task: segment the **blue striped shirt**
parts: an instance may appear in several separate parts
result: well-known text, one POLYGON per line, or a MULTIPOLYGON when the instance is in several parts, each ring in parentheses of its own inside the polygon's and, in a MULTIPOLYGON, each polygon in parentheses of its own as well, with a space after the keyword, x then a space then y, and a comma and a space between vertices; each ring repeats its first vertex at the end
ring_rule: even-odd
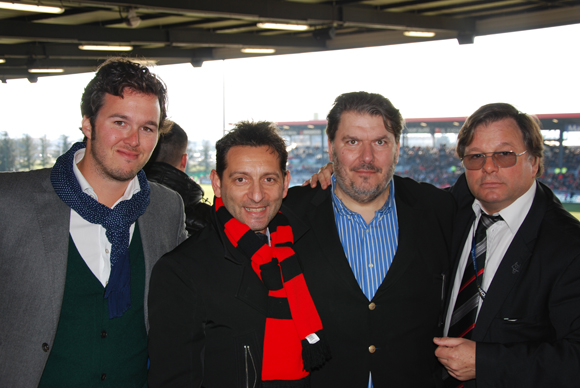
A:
POLYGON ((335 194, 336 180, 332 175, 332 200, 336 225, 343 248, 354 275, 361 289, 368 299, 372 300, 378 288, 382 282, 391 264, 396 252, 398 244, 398 223, 394 193, 395 189, 393 180, 391 179, 388 199, 382 207, 375 212, 375 216, 368 226, 361 215, 350 210, 344 204, 335 194))
MULTIPOLYGON (((394 195, 395 189, 393 179, 390 183, 389 195, 384 205, 379 210, 375 211, 375 215, 368 225, 361 215, 348 209, 340 199, 335 195, 336 180, 333 174, 331 191, 334 214, 338 232, 345 254, 360 288, 368 299, 372 300, 378 288, 384 279, 395 255, 398 244, 398 222, 394 195)), ((369 379, 368 388, 373 388, 372 377, 369 372, 369 379)))

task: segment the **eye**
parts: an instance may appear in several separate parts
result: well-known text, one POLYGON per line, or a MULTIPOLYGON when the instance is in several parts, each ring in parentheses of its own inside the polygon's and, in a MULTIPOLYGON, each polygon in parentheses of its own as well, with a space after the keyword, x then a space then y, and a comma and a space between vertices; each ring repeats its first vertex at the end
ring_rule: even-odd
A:
POLYGON ((348 140, 347 143, 349 145, 355 145, 359 142, 357 140, 351 139, 352 140, 348 140))
POLYGON ((475 154, 467 155, 466 157, 472 160, 475 160, 480 159, 485 157, 485 155, 481 153, 477 154, 475 154))
POLYGON ((114 125, 115 124, 119 126, 121 126, 125 125, 125 122, 120 120, 116 120, 118 121, 114 121, 114 125))
POLYGON ((233 180, 237 183, 242 183, 246 180, 242 177, 238 177, 233 180))
POLYGON ((496 152, 496 154, 502 157, 507 157, 511 156, 512 153, 513 155, 513 151, 502 151, 500 152, 496 152))
POLYGON ((386 141, 384 140, 377 140, 376 144, 379 145, 385 145, 386 143, 386 141))
POLYGON ((149 127, 142 127, 142 130, 146 132, 154 132, 154 129, 153 129, 149 127))

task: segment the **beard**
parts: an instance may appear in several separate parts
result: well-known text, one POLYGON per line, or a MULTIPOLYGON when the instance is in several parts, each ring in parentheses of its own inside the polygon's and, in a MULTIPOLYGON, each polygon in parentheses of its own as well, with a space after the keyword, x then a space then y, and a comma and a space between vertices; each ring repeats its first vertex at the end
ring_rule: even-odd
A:
MULTIPOLYGON (((126 182, 132 180, 143 167, 145 163, 128 168, 123 168, 120 166, 110 165, 112 164, 107 153, 96 137, 96 131, 92 130, 91 141, 90 153, 93 160, 94 160, 96 169, 102 177, 111 180, 122 182, 126 182)), ((127 146, 126 149, 130 151, 137 151, 132 147, 127 146)))
MULTIPOLYGON (((370 181, 370 177, 362 177, 362 183, 358 184, 348 176, 346 167, 341 162, 333 148, 332 153, 334 165, 334 173, 336 181, 343 192, 355 201, 362 204, 372 202, 387 190, 390 182, 393 176, 397 160, 396 155, 393 159, 392 163, 385 167, 388 169, 379 181, 374 186, 370 181)), ((385 170, 371 163, 365 163, 363 162, 356 166, 349 169, 353 172, 360 171, 371 171, 380 174, 385 170)))

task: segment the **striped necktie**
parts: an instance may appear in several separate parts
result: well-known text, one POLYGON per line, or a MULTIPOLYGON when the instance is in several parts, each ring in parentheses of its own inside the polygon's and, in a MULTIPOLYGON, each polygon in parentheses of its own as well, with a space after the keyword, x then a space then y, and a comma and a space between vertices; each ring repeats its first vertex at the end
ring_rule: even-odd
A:
POLYGON ((501 216, 490 216, 482 212, 473 241, 470 257, 467 262, 451 320, 448 337, 452 337, 471 338, 471 332, 474 327, 479 304, 479 298, 485 299, 485 293, 480 286, 482 282, 486 258, 487 240, 486 232, 488 228, 496 222, 502 220, 501 216), (477 274, 475 273, 474 256, 477 267, 477 274))
MULTIPOLYGON (((485 299, 485 293, 480 286, 482 281, 486 259, 487 241, 487 229, 496 222, 502 220, 501 216, 490 216, 482 212, 472 244, 472 249, 464 273, 451 320, 448 336, 471 339, 471 334, 475 325, 480 297, 485 299), (477 267, 477 277, 475 273, 473 258, 474 256, 477 267)), ((448 375, 444 379, 444 388, 463 388, 463 382, 459 381, 448 375)))

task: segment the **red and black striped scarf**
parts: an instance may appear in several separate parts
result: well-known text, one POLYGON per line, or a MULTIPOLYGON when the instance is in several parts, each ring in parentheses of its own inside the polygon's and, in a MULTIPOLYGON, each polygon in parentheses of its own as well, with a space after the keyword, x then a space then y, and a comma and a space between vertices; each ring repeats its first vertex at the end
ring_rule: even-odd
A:
POLYGON ((262 381, 296 381, 306 378, 311 370, 321 367, 331 356, 322 336, 322 324, 304 279, 297 255, 293 249, 293 234, 287 218, 279 211, 268 226, 270 232, 271 246, 262 242, 255 232, 232 216, 224 206, 221 198, 215 198, 215 208, 218 219, 232 245, 240 252, 250 259, 252 267, 269 291, 268 311, 265 330, 262 375, 262 381))

